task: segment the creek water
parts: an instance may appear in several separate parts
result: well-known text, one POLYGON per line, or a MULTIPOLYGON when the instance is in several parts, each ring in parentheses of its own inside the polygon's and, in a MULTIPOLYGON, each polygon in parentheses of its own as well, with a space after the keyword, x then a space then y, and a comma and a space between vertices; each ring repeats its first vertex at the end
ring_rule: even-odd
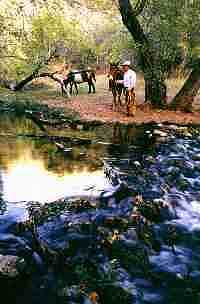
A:
MULTIPOLYGON (((23 217, 27 217, 27 204, 33 200, 42 204, 55 202, 61 199, 83 197, 89 199, 98 199, 102 193, 112 198, 112 194, 121 182, 126 184, 133 191, 133 195, 141 195, 145 201, 157 202, 161 200, 169 208, 163 214, 163 221, 154 224, 154 232, 156 240, 160 245, 160 252, 153 252, 150 257, 151 267, 154 273, 161 276, 164 283, 156 285, 146 280, 125 274, 121 271, 121 285, 126 289, 134 289, 133 303, 170 303, 170 298, 166 289, 173 289, 174 280, 189 278, 197 290, 200 285, 200 144, 199 136, 192 136, 188 131, 184 133, 175 126, 161 126, 155 125, 137 126, 131 125, 123 126, 118 124, 101 126, 86 131, 78 130, 49 130, 45 136, 30 121, 12 120, 6 118, 0 121, 0 196, 1 200, 0 211, 0 248, 10 231, 9 222, 21 221, 23 217), (168 241, 168 231, 172 228, 176 230, 176 255, 171 248, 168 241), (63 149, 59 149, 56 143, 60 142, 58 136, 62 136, 63 149), (82 139, 81 145, 77 138, 82 139), (135 289, 139 298, 135 294, 135 289)), ((39 299, 34 294, 32 286, 28 293, 30 303, 40 303, 39 299)), ((8 244, 0 249, 1 254, 16 253, 13 247, 9 252, 9 240, 8 244)), ((47 289, 40 299, 49 303, 58 303, 48 297, 47 289)), ((183 300, 181 295, 183 286, 180 284, 175 303, 179 303, 183 300)), ((193 290, 188 290, 187 296, 197 303, 200 298, 192 295, 193 290)), ((41 234, 51 234, 52 226, 42 228, 41 234)), ((124 206, 118 212, 121 217, 128 212, 124 206)), ((27 299, 27 294, 15 303, 22 303, 27 299)), ((111 199, 109 203, 111 207, 117 203, 111 199)), ((66 299, 62 298, 59 303, 64 303, 66 299)))
MULTIPOLYGON (((43 203, 52 202, 63 197, 90 196, 96 196, 102 191, 111 186, 104 173, 104 163, 109 159, 119 159, 122 152, 128 153, 128 145, 137 141, 137 136, 138 130, 133 126, 124 129, 124 135, 119 127, 102 127, 92 132, 83 132, 79 131, 69 132, 62 132, 61 136, 71 136, 72 139, 78 136, 86 139, 91 138, 92 142, 89 146, 83 142, 82 144, 74 144, 70 139, 65 141, 65 147, 67 151, 59 151, 56 145, 57 140, 50 140, 46 137, 42 138, 42 134, 31 121, 17 119, 11 120, 7 118, 0 123, 0 169, 1 195, 4 201, 11 203, 15 203, 33 201, 37 201, 43 203)), ((54 134, 60 135, 60 131, 54 134)), ((140 131, 138 136, 142 136, 140 131)), ((127 155, 122 157, 129 157, 127 155)))

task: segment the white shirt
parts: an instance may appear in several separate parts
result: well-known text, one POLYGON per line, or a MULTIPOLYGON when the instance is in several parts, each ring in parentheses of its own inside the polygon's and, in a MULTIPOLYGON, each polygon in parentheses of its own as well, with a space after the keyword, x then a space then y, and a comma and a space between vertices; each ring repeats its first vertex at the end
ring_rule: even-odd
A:
POLYGON ((124 87, 130 90, 130 89, 135 88, 136 84, 136 74, 133 70, 129 69, 128 71, 124 73, 124 77, 123 81, 124 87))

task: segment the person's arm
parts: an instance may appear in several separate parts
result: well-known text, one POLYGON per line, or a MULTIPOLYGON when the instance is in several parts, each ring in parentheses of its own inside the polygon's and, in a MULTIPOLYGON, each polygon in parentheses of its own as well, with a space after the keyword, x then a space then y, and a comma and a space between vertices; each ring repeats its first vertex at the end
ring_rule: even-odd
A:
POLYGON ((116 83, 121 84, 125 83, 124 82, 124 80, 116 80, 116 83))

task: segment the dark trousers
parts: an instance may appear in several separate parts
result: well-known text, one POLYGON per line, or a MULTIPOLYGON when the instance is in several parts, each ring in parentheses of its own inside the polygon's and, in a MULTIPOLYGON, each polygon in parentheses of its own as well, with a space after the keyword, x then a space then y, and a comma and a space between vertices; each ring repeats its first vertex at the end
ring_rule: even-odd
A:
POLYGON ((89 92, 89 94, 92 93, 92 89, 94 94, 96 91, 95 86, 92 80, 89 80, 88 82, 89 90, 88 94, 89 92))

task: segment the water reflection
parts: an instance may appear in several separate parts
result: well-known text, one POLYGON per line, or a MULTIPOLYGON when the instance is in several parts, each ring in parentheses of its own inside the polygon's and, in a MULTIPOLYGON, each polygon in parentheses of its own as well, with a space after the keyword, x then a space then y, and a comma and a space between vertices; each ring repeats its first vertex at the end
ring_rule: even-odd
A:
POLYGON ((44 202, 47 201, 53 201, 61 197, 65 196, 88 195, 88 189, 92 191, 94 196, 97 190, 102 190, 107 186, 101 170, 93 172, 89 172, 87 168, 83 171, 76 171, 72 173, 64 172, 62 177, 56 174, 50 172, 45 169, 44 164, 40 161, 34 161, 30 159, 26 161, 20 159, 11 165, 3 176, 4 190, 3 188, 4 199, 11 202, 22 201, 28 201, 32 200, 44 202), (96 185, 98 185, 98 189, 97 189, 96 185))
MULTIPOLYGON (((16 137, 17 134, 41 135, 41 131, 29 119, 6 118, 0 121, 0 160, 0 190, 5 200, 10 202, 29 201, 34 200, 42 202, 53 201, 64 196, 89 195, 96 195, 99 191, 104 189, 109 186, 103 171, 103 158, 111 159, 112 166, 114 166, 113 158, 122 159, 122 165, 124 166, 123 159, 128 159, 142 156, 144 151, 154 145, 144 131, 144 127, 137 127, 133 125, 123 126, 119 124, 112 125, 105 125, 86 131, 73 131, 69 129, 57 130, 48 130, 47 134, 61 135, 70 140, 64 142, 67 149, 70 148, 70 153, 59 152, 54 142, 44 138, 27 139, 27 137, 16 137), (87 146, 75 144, 69 139, 74 137, 87 138, 92 139, 92 144, 87 146), (106 145, 101 143, 110 143, 106 145), (138 146, 139 150, 135 148, 138 146)), ((117 164, 121 167, 121 162, 117 164)), ((128 167, 131 162, 127 162, 128 167)))
MULTIPOLYGON (((86 161, 79 159, 70 159, 62 154, 57 152, 55 145, 44 142, 43 143, 33 140, 15 139, 13 138, 6 141, 0 141, 0 164, 3 169, 1 178, 3 186, 2 189, 4 200, 11 202, 26 201, 34 200, 42 202, 53 201, 64 196, 91 195, 95 195, 109 185, 104 176, 102 168, 100 168, 99 161, 95 149, 89 149, 88 153, 91 158, 87 157, 86 161), (91 156, 95 153, 95 157, 91 156)), ((82 148, 75 148, 75 155, 78 155, 78 151, 82 148)))

